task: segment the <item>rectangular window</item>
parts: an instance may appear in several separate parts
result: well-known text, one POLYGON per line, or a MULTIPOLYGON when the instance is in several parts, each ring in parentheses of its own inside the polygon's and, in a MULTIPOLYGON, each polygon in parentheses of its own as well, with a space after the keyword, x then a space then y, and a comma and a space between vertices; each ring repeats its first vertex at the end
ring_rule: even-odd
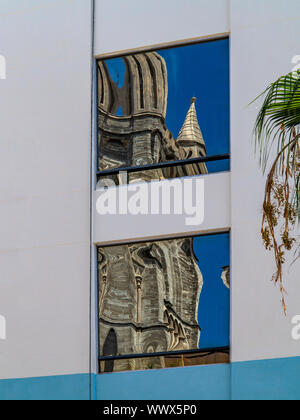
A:
POLYGON ((98 149, 97 153, 98 179, 109 177, 118 183, 118 173, 121 168, 130 172, 128 181, 161 179, 196 175, 229 170, 229 40, 227 38, 213 41, 128 55, 116 58, 102 59, 97 62, 98 86, 98 149))
POLYGON ((98 248, 99 331, 99 369, 101 373, 117 371, 140 370, 229 362, 229 344, 230 266, 229 233, 192 237, 102 247, 98 248))

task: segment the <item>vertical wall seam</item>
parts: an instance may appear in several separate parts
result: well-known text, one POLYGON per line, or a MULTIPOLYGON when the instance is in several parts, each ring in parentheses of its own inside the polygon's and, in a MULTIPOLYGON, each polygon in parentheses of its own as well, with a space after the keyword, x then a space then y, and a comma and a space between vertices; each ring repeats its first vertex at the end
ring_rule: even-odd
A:
POLYGON ((90 6, 91 8, 91 33, 90 31, 91 36, 90 40, 91 44, 90 69, 91 93, 91 103, 90 116, 91 120, 90 131, 90 197, 90 273, 89 296, 89 400, 92 400, 95 396, 95 392, 92 392, 93 383, 92 362, 92 305, 93 275, 94 259, 92 235, 93 229, 93 193, 95 181, 94 176, 95 171, 94 164, 94 91, 94 81, 95 65, 94 54, 95 22, 95 0, 91 0, 90 6))

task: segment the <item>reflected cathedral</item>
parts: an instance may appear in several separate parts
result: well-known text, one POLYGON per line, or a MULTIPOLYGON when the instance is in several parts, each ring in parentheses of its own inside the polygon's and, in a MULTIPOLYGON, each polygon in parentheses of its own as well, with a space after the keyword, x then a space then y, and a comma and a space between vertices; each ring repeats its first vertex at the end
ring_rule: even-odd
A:
MULTIPOLYGON (((168 90, 166 62, 158 53, 153 52, 123 57, 125 68, 124 84, 121 88, 111 79, 106 61, 99 61, 98 67, 98 169, 102 170, 151 164, 206 156, 206 149, 202 133, 198 123, 195 106, 196 98, 192 98, 191 105, 181 130, 176 141, 165 124, 168 90), (119 109, 122 109, 122 116, 116 115, 119 109)), ((154 170, 149 170, 142 173, 131 174, 129 182, 138 179, 148 180, 197 175, 207 173, 207 169, 204 163, 154 170)))
MULTIPOLYGON (((197 349, 200 336, 200 327, 198 323, 198 307, 203 281, 193 250, 193 242, 191 238, 186 238, 137 244, 98 248, 99 296, 99 336, 101 356, 120 355, 197 349)), ((165 122, 168 91, 167 70, 165 60, 157 53, 152 52, 122 57, 125 67, 124 83, 120 88, 110 75, 106 61, 98 61, 98 170, 102 170, 150 164, 206 156, 206 146, 198 123, 195 104, 197 98, 193 98, 177 140, 168 129, 165 122), (122 109, 122 116, 117 112, 122 109)), ((204 162, 176 167, 150 170, 129 174, 129 182, 145 181, 203 174, 208 173, 204 162)), ((162 357, 149 358, 145 357, 141 359, 131 359, 101 362, 101 372, 165 367, 166 359, 162 357)))

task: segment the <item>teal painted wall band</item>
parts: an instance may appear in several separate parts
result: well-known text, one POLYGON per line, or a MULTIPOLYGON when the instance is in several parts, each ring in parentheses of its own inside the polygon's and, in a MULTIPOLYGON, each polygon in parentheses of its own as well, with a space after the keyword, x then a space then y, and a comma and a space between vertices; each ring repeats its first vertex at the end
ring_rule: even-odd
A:
MULTIPOLYGON (((91 375, 91 398, 101 400, 225 400, 300 400, 300 357, 235 363, 229 365, 216 365, 129 372, 98 375, 91 375)), ((32 378, 0 380, 0 400, 88 400, 90 395, 90 374, 75 374, 67 375, 32 378)))
POLYGON ((89 374, 75 374, 73 375, 65 375, 42 377, 18 379, 14 379, 0 380, 0 400, 89 400, 89 374))

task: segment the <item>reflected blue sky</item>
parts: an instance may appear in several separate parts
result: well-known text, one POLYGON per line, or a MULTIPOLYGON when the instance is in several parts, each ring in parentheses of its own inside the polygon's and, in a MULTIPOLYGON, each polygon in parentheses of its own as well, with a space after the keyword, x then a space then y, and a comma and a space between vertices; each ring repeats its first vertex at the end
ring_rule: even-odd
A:
POLYGON ((225 347, 230 345, 229 341, 230 315, 230 292, 221 279, 222 267, 230 265, 230 244, 229 233, 223 234, 204 236, 194 238, 193 243, 195 254, 199 261, 198 264, 203 276, 204 283, 199 302, 198 319, 199 324, 202 330, 200 337, 199 348, 225 347))
POLYGON ((215 155, 229 152, 229 39, 192 45, 164 50, 158 52, 166 61, 168 73, 168 85, 169 89, 166 122, 168 127, 172 132, 176 139, 183 123, 190 105, 190 101, 193 96, 197 97, 196 108, 199 122, 207 148, 207 155, 215 155))
MULTIPOLYGON (((112 80, 116 83, 118 88, 122 88, 124 85, 125 75, 125 71, 126 69, 124 61, 120 58, 114 58, 116 59, 107 60, 106 62, 109 73, 112 80)), ((119 107, 116 113, 117 116, 123 116, 123 112, 122 107, 119 107)))
POLYGON ((125 64, 122 58, 113 58, 115 59, 105 60, 110 76, 114 83, 116 83, 118 88, 119 88, 123 87, 124 83, 125 69, 125 64))

